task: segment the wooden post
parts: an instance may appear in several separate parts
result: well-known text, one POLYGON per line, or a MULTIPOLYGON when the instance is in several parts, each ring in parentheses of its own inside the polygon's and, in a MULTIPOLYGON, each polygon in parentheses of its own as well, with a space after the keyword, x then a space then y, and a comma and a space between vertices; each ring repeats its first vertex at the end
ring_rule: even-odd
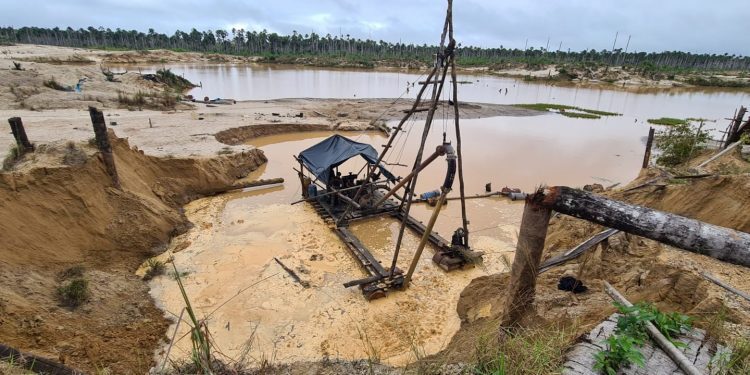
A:
POLYGON ((101 154, 107 172, 111 177, 113 186, 117 189, 121 189, 119 177, 117 172, 110 142, 108 137, 106 124, 103 113, 94 107, 89 107, 89 111, 94 130, 97 147, 101 154))
POLYGON ((648 167, 651 155, 651 150, 652 148, 655 131, 654 127, 650 127, 647 140, 642 167, 644 169, 648 167))
POLYGON ((29 141, 24 128, 22 121, 20 117, 13 117, 8 119, 11 129, 13 135, 16 141, 18 147, 19 155, 34 151, 34 147, 29 141))
POLYGON ((506 309, 503 316, 502 323, 504 327, 516 325, 529 309, 534 300, 536 280, 540 264, 549 222, 552 210, 543 203, 545 196, 544 192, 540 189, 534 194, 527 196, 518 237, 514 261, 511 270, 510 280, 507 292, 505 304, 506 309))
POLYGON ((750 267, 750 234, 706 223, 674 214, 613 200, 584 191, 562 186, 549 187, 544 195, 543 205, 554 211, 590 221, 604 226, 651 239, 672 246, 734 264, 750 267))
POLYGON ((739 140, 740 136, 739 129, 742 121, 747 111, 747 107, 741 106, 731 125, 725 142, 724 147, 726 147, 739 140))

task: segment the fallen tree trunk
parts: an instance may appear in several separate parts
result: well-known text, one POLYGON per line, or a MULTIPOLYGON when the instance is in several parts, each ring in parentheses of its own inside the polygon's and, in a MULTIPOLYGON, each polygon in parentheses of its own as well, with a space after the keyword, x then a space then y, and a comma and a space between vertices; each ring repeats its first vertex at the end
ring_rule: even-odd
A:
POLYGON ((590 221, 604 226, 658 241, 662 243, 731 263, 750 267, 750 234, 706 223, 674 214, 618 201, 568 187, 557 186, 546 189, 543 204, 558 212, 590 221))

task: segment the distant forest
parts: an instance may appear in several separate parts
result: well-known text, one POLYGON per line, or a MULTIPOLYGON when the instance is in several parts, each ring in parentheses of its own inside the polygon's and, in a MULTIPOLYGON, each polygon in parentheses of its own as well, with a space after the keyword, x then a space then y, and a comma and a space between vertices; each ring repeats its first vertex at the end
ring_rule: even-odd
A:
MULTIPOLYGON (((4 27, 0 29, 0 43, 24 43, 86 48, 139 50, 158 49, 253 56, 262 56, 270 60, 277 58, 300 56, 314 56, 353 59, 366 63, 382 60, 416 60, 428 64, 436 50, 436 46, 398 43, 353 38, 348 35, 337 36, 299 33, 295 31, 290 35, 281 35, 264 31, 246 31, 242 29, 207 31, 201 32, 193 29, 188 33, 178 30, 171 36, 156 32, 152 29, 145 33, 133 30, 111 29, 89 27, 85 29, 72 29, 25 27, 20 28, 4 27)), ((750 68, 750 57, 725 54, 693 54, 688 52, 670 51, 656 53, 628 52, 621 49, 607 50, 562 51, 539 48, 520 49, 499 47, 495 48, 483 48, 459 45, 457 62, 464 66, 481 66, 500 67, 504 65, 522 63, 532 67, 547 64, 590 64, 636 66, 649 69, 669 71, 692 70, 744 70, 750 68)))

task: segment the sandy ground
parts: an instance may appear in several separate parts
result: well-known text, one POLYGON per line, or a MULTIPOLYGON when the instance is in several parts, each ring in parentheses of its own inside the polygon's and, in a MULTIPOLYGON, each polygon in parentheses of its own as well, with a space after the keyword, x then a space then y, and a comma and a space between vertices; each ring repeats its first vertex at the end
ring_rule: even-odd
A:
MULTIPOLYGON (((484 266, 446 274, 430 261, 431 249, 425 252, 415 274, 414 283, 408 290, 391 292, 387 298, 367 303, 357 288, 343 289, 344 282, 365 276, 341 242, 308 205, 258 204, 252 198, 264 191, 198 200, 185 207, 188 218, 196 228, 172 241, 171 251, 159 257, 172 257, 179 270, 189 272, 183 282, 199 316, 208 316, 209 328, 217 346, 229 357, 237 358, 245 347, 253 359, 267 358, 279 363, 322 359, 379 359, 386 364, 403 365, 441 350, 460 327, 460 320, 454 309, 462 289, 475 277, 505 271, 504 255, 511 261, 520 205, 501 202, 499 221, 504 222, 501 236, 476 236, 473 242, 476 248, 493 249, 485 257, 484 266), (305 288, 293 281, 275 261, 274 256, 311 284, 305 288)), ((397 221, 384 218, 356 224, 352 228, 384 263, 389 263, 398 229, 397 221)), ((152 296, 171 315, 177 315, 184 304, 175 281, 166 275, 151 282, 152 296)), ((409 232, 399 263, 400 268, 407 269, 419 239, 409 232)), ((190 342, 184 339, 175 345, 171 358, 179 358, 189 354, 190 342)), ((183 336, 187 331, 184 324, 179 327, 177 337, 183 336)))

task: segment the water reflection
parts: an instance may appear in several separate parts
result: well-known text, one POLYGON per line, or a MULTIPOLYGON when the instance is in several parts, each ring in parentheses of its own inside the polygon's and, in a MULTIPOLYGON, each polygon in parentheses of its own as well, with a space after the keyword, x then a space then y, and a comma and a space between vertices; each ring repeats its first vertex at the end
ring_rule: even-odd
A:
MULTIPOLYGON (((237 100, 256 100, 299 97, 324 98, 368 98, 397 97, 402 94, 408 98, 415 98, 418 84, 406 94, 407 82, 412 83, 424 79, 424 75, 412 73, 383 71, 327 69, 255 64, 170 64, 154 66, 138 66, 144 73, 166 67, 196 83, 201 82, 204 87, 195 89, 190 93, 199 98, 233 98, 237 100)), ((642 122, 649 118, 666 116, 679 118, 698 117, 713 119, 722 119, 729 116, 739 106, 748 102, 750 95, 743 91, 695 90, 669 91, 645 89, 638 93, 597 88, 587 88, 575 86, 555 86, 484 74, 480 75, 459 75, 459 81, 470 81, 470 84, 462 84, 459 89, 459 100, 505 104, 546 102, 572 105, 621 113, 632 116, 642 122)))

